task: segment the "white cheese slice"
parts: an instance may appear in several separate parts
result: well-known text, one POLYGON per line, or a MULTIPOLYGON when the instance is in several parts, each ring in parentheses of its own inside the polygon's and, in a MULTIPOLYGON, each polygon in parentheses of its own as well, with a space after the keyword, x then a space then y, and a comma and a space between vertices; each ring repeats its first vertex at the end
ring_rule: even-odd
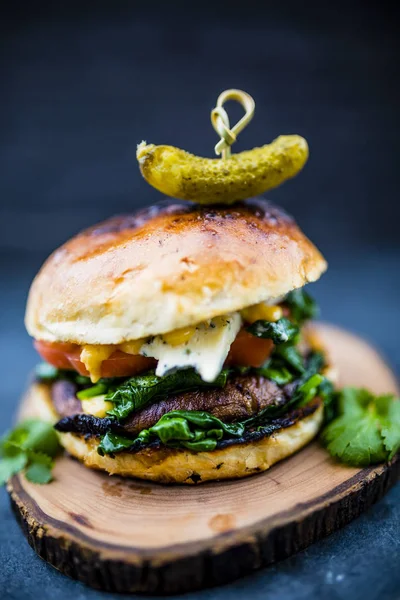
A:
POLYGON ((205 382, 212 382, 217 378, 223 366, 231 345, 240 329, 242 321, 239 312, 221 317, 216 317, 208 323, 203 323, 197 326, 195 332, 189 340, 181 344, 172 346, 165 341, 162 336, 155 336, 141 347, 140 352, 143 356, 154 357, 159 361, 156 370, 156 376, 162 376, 172 370, 193 367, 205 382))

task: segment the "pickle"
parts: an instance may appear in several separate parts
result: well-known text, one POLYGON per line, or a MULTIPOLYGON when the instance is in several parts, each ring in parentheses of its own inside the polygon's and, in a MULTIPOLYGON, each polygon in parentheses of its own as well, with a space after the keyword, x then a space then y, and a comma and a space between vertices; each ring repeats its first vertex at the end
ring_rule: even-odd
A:
POLYGON ((280 136, 271 143, 262 147, 235 154, 226 159, 211 159, 198 157, 178 148, 164 145, 158 146, 144 142, 138 145, 137 157, 142 175, 148 183, 165 195, 202 204, 224 203, 228 204, 261 194, 279 185, 288 179, 294 177, 302 168, 308 159, 308 146, 305 139, 297 135, 280 136))

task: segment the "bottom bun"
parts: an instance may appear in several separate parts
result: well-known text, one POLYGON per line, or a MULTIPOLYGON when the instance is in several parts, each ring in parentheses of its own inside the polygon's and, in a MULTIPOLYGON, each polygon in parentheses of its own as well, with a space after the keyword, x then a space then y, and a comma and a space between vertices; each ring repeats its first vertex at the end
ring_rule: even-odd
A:
MULTIPOLYGON (((71 433, 59 434, 61 443, 68 453, 83 462, 87 467, 104 470, 111 474, 134 477, 164 483, 178 483, 193 484, 205 481, 240 478, 267 470, 274 464, 290 456, 308 443, 317 435, 323 420, 323 406, 322 401, 313 413, 300 419, 293 425, 275 432, 271 436, 252 442, 239 443, 209 452, 192 452, 188 450, 163 447, 147 448, 134 453, 128 452, 120 452, 113 458, 107 455, 102 456, 97 453, 98 440, 71 433)), ((28 391, 28 401, 23 416, 36 416, 54 422, 59 419, 51 400, 50 387, 45 384, 33 384, 28 391)))

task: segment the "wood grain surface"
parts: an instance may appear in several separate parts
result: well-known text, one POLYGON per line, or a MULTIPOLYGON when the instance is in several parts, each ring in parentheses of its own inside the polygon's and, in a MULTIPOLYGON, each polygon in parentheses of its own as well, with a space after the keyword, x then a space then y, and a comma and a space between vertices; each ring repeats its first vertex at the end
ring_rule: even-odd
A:
MULTIPOLYGON (((350 468, 334 462, 317 442, 264 473, 243 480, 204 484, 197 486, 165 486, 115 477, 89 470, 67 456, 57 460, 54 482, 45 486, 31 484, 22 476, 16 475, 8 485, 12 506, 30 544, 40 556, 62 572, 97 588, 117 592, 175 593, 223 583, 290 555, 346 524, 379 499, 400 476, 400 461, 398 457, 390 464, 364 469, 350 468)), ((319 324, 318 328, 340 373, 340 385, 365 386, 375 392, 398 391, 395 377, 374 349, 358 337, 332 326, 319 324)))

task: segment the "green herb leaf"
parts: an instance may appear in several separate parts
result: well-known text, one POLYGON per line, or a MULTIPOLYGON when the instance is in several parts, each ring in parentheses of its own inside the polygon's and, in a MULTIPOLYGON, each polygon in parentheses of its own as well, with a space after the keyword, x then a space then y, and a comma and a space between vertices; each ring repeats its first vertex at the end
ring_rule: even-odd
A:
POLYGON ((39 463, 32 463, 28 468, 25 473, 26 478, 31 482, 38 484, 44 484, 48 483, 52 480, 52 476, 51 469, 46 465, 39 463))
POLYGON ((284 317, 275 322, 272 322, 264 320, 260 320, 256 321, 246 328, 248 332, 257 337, 267 339, 271 339, 274 343, 276 345, 292 342, 298 337, 299 331, 298 327, 286 318, 284 317))
POLYGON ((331 455, 344 462, 356 466, 365 466, 391 459, 400 448, 400 401, 392 395, 374 397, 371 393, 366 390, 353 388, 345 388, 337 397, 337 410, 338 416, 324 429, 321 438, 331 455))
POLYGON ((0 460, 0 486, 7 482, 7 480, 15 474, 24 469, 27 463, 27 457, 25 453, 18 451, 13 455, 9 454, 0 460))
POLYGON ((53 462, 51 458, 47 455, 39 452, 33 452, 28 452, 29 460, 29 465, 25 473, 26 478, 33 483, 44 484, 49 483, 52 479, 52 474, 53 462))
POLYGON ((308 293, 302 288, 291 291, 286 297, 284 303, 290 310, 290 316, 299 325, 305 321, 314 318, 318 316, 318 307, 316 303, 308 293))
POLYGON ((26 434, 21 444, 21 449, 40 452, 49 456, 50 457, 55 457, 60 449, 58 437, 51 423, 46 422, 36 419, 30 419, 22 422, 20 427, 17 428, 18 431, 26 431, 26 434))
POLYGON ((165 397, 172 393, 179 393, 193 389, 213 387, 224 387, 228 378, 229 370, 225 369, 221 372, 215 381, 210 383, 204 382, 198 374, 192 369, 184 369, 163 377, 158 377, 152 372, 130 378, 106 396, 106 399, 115 403, 115 407, 106 413, 110 416, 114 416, 118 419, 124 419, 132 412, 141 408, 153 400, 165 397))
POLYGON ((400 449, 400 401, 393 401, 393 396, 389 395, 381 396, 376 399, 377 410, 381 416, 382 428, 381 433, 386 451, 389 453, 388 459, 391 460, 400 449))
POLYGON ((35 478, 44 482, 45 479, 49 481, 49 475, 44 475, 45 470, 51 473, 51 469, 53 464, 52 460, 60 450, 57 434, 50 423, 45 422, 35 419, 30 419, 22 422, 4 436, 0 442, 0 483, 4 483, 11 476, 27 467, 27 473, 33 482, 35 478), (36 466, 33 470, 33 476, 31 469, 35 464, 36 466))

